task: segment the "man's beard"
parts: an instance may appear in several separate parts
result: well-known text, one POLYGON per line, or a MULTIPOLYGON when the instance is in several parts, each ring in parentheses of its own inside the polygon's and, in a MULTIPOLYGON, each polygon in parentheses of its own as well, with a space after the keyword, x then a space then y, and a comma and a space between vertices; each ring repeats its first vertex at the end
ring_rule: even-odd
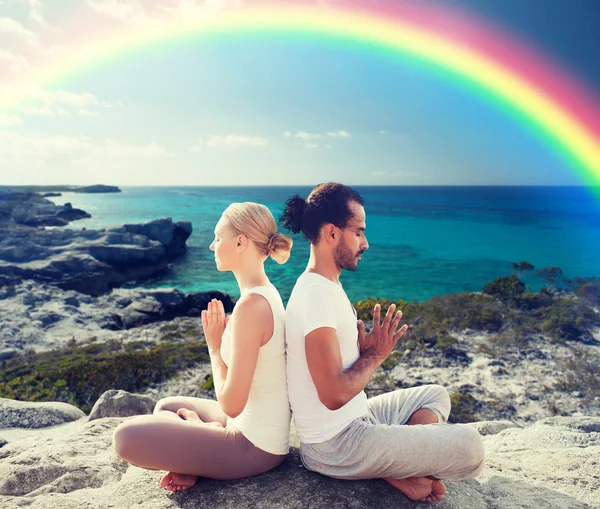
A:
POLYGON ((342 237, 339 243, 334 252, 335 256, 335 260, 337 264, 340 268, 350 270, 348 271, 353 271, 357 270, 358 262, 358 256, 365 252, 360 250, 355 253, 353 253, 347 245, 342 237))

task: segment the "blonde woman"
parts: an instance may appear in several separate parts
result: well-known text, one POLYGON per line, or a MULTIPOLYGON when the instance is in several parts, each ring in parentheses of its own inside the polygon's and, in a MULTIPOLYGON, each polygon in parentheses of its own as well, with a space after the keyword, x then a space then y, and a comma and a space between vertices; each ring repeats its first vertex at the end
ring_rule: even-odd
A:
POLYGON ((158 402, 152 415, 137 416, 120 424, 114 432, 113 443, 117 454, 127 461, 142 468, 168 471, 159 484, 170 491, 184 490, 195 484, 197 476, 215 479, 232 479, 256 475, 271 470, 283 461, 289 450, 290 408, 287 393, 285 359, 285 311, 280 295, 265 273, 264 262, 269 256, 279 263, 285 263, 290 255, 293 240, 277 231, 277 223, 268 208, 256 203, 233 203, 223 213, 214 230, 214 239, 210 246, 218 271, 232 271, 240 287, 240 296, 230 317, 225 316, 223 304, 214 299, 202 313, 202 322, 210 356, 217 401, 190 397, 167 397, 158 402))

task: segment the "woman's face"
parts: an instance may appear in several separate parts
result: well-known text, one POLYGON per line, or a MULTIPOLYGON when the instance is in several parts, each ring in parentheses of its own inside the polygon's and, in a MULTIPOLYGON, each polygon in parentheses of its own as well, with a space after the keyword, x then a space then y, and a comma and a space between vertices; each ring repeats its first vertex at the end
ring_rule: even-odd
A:
POLYGON ((215 253, 215 259, 217 270, 222 271, 227 271, 232 270, 237 258, 237 238, 228 227, 227 221, 225 218, 221 217, 215 228, 214 233, 215 237, 209 248, 215 253))

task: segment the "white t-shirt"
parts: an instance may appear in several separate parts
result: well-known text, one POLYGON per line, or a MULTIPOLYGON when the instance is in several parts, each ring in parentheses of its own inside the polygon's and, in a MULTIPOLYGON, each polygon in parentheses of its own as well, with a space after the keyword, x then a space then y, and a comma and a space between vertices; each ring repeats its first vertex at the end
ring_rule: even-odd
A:
MULTIPOLYGON (((258 448, 275 455, 281 455, 289 453, 289 443, 291 412, 287 392, 285 361, 285 309, 279 293, 273 285, 253 287, 248 293, 260 294, 269 302, 274 320, 274 332, 269 341, 260 348, 247 402, 242 412, 236 418, 228 418, 227 424, 238 428, 248 440, 258 448)), ((230 323, 229 321, 222 337, 221 354, 224 363, 228 365, 231 352, 231 340, 230 323)))
POLYGON ((330 327, 335 329, 341 353, 343 369, 347 369, 353 365, 360 356, 356 313, 341 284, 336 283, 316 273, 305 272, 298 278, 287 305, 285 322, 286 330, 287 376, 289 397, 297 433, 302 443, 321 443, 327 441, 341 431, 352 421, 367 413, 367 397, 363 390, 340 409, 331 411, 320 401, 308 367, 305 352, 305 337, 311 332, 322 327, 330 327))

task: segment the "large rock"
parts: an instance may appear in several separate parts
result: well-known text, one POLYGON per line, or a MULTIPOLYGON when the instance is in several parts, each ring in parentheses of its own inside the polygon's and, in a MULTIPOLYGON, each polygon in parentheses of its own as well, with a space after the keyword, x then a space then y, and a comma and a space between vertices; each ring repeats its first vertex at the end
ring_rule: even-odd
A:
MULTIPOLYGON (((100 341, 116 340, 123 344, 128 341, 123 332, 108 335, 108 331, 124 331, 159 322, 169 322, 178 318, 193 318, 201 329, 199 318, 200 311, 207 308, 209 301, 214 298, 221 300, 227 313, 232 311, 235 303, 231 296, 219 291, 183 293, 175 289, 144 290, 140 289, 114 289, 109 293, 97 297, 79 293, 73 290, 63 290, 52 285, 37 283, 33 281, 26 281, 19 284, 0 287, 0 359, 7 359, 28 349, 40 351, 63 347, 71 340, 83 341, 94 336, 100 341)), ((162 334, 158 331, 139 331, 131 336, 147 340, 158 342, 162 334)))
POLYGON ((63 289, 71 289, 90 295, 100 295, 129 281, 144 279, 166 271, 170 260, 184 252, 186 242, 192 231, 191 223, 184 221, 175 223, 169 218, 162 218, 139 225, 127 225, 97 230, 74 230, 70 229, 50 230, 35 229, 16 225, 0 227, 0 270, 5 278, 16 280, 31 280, 55 285, 63 289))
POLYGON ((0 193, 0 223, 15 224, 23 225, 31 227, 54 226, 65 226, 71 221, 92 217, 88 212, 65 205, 55 205, 53 202, 38 194, 33 192, 9 192, 5 191, 0 193))
POLYGON ((75 406, 61 402, 29 402, 0 398, 0 428, 41 428, 58 425, 67 422, 73 421, 85 416, 85 413, 75 406))
POLYGON ((152 413, 157 401, 153 398, 146 395, 134 394, 121 390, 108 390, 95 403, 90 413, 89 421, 101 418, 110 417, 127 417, 137 415, 152 413))
POLYGON ((481 421, 473 423, 469 423, 482 435, 491 435, 496 434, 508 428, 521 427, 516 424, 510 421, 502 420, 504 421, 481 421))
MULTIPOLYGON (((83 419, 65 425, 39 430, 7 430, 1 434, 7 443, 0 451, 0 509, 24 506, 34 509, 126 508, 143 507, 147 509, 184 508, 202 509, 273 508, 340 509, 345 508, 402 509, 433 506, 410 501, 382 480, 344 481, 328 478, 304 469, 295 447, 281 466, 263 475, 234 481, 214 481, 201 478, 196 485, 186 492, 168 493, 157 486, 165 471, 150 471, 128 464, 117 457, 112 448, 112 430, 125 419, 106 418, 87 422, 83 419)), ((479 479, 460 482, 447 482, 447 495, 434 507, 442 509, 576 509, 599 507, 597 470, 599 417, 591 418, 559 418, 547 420, 523 429, 508 429, 498 434, 484 437, 487 451, 487 468, 479 479), (544 442, 545 432, 550 432, 550 441, 544 442)))

